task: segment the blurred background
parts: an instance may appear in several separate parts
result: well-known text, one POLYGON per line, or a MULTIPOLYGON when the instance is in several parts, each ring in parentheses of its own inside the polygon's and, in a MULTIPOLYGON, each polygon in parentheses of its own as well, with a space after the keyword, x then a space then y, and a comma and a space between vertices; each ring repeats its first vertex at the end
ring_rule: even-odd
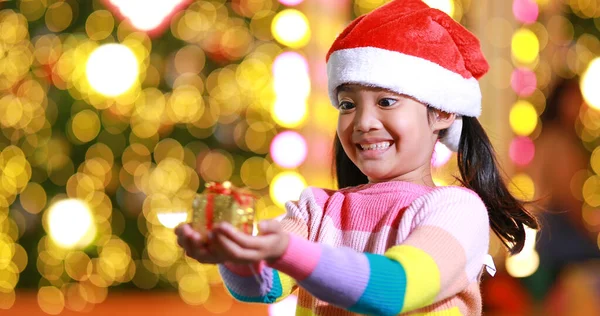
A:
MULTIPOLYGON (((2 0, 0 10, 0 315, 176 315, 294 315, 294 296, 271 307, 236 303, 225 291, 215 266, 203 265, 183 257, 171 229, 187 219, 192 199, 208 182, 228 180, 257 194, 256 213, 261 220, 282 215, 284 201, 297 198, 306 185, 335 188, 331 172, 331 148, 337 116, 327 97, 325 55, 332 41, 350 20, 387 2, 383 0, 64 0, 2 0)), ((520 254, 509 258, 495 237, 490 248, 499 271, 494 278, 485 275, 482 287, 486 315, 600 315, 600 102, 600 0, 426 0, 429 5, 445 11, 479 37, 492 69, 482 80, 484 110, 481 120, 495 146, 513 192, 523 200, 536 201, 532 209, 545 225, 541 232, 529 231, 526 249, 520 254)), ((436 184, 455 184, 456 157, 440 144, 432 161, 436 184)))

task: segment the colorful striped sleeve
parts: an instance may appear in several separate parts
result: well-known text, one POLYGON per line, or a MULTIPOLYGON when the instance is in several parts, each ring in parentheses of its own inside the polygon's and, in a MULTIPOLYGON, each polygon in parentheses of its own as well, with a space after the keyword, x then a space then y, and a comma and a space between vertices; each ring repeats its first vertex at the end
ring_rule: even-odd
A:
POLYGON ((483 266, 484 258, 488 250, 489 236, 489 226, 486 208, 477 195, 467 190, 456 188, 440 188, 429 193, 416 205, 418 209, 411 224, 415 226, 405 241, 387 250, 384 255, 361 253, 349 248, 337 248, 312 242, 292 236, 287 250, 283 257, 271 266, 295 278, 299 285, 319 299, 353 312, 364 314, 391 315, 417 310, 445 299, 463 291, 476 279, 483 266))
MULTIPOLYGON (((261 262, 252 266, 252 269, 246 265, 223 264, 218 266, 220 274, 230 294, 236 299, 243 302, 266 303, 272 303, 277 302, 283 299, 293 292, 297 287, 296 281, 293 278, 270 267, 266 266, 265 262, 261 262), (253 270, 259 275, 259 279, 253 274, 253 270)), ((309 224, 310 215, 316 208, 320 208, 316 203, 311 189, 308 188, 301 193, 299 201, 290 202, 286 203, 286 215, 281 222, 283 229, 298 238, 306 240, 309 235, 309 224)))

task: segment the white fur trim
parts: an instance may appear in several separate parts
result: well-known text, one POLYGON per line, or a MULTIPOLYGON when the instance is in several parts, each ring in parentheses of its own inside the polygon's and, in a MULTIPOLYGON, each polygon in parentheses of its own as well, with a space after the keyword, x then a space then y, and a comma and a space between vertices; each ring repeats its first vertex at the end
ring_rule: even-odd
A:
POLYGON ((462 131, 462 116, 457 116, 455 120, 447 130, 445 136, 439 140, 447 147, 454 152, 457 152, 462 131))
POLYGON ((374 47, 361 47, 335 51, 331 54, 327 65, 329 93, 332 104, 337 106, 336 88, 345 83, 355 83, 376 86, 392 90, 398 93, 411 96, 424 103, 441 110, 467 116, 478 117, 481 112, 481 91, 478 81, 474 78, 465 79, 460 75, 426 59, 374 47))

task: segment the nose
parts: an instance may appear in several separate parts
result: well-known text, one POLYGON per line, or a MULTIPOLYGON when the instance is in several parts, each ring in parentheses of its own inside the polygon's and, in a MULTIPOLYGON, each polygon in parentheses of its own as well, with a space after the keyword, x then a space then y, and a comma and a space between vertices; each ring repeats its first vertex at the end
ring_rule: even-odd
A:
POLYGON ((383 125, 376 107, 366 106, 358 107, 356 113, 354 117, 354 131, 363 132, 367 132, 379 129, 381 129, 383 125))

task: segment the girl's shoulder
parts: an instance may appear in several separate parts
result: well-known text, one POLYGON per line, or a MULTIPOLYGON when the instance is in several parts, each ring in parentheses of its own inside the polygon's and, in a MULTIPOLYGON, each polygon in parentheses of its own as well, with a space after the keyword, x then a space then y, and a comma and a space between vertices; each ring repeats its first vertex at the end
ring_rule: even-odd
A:
POLYGON ((438 186, 429 192, 422 195, 418 198, 414 200, 410 207, 415 210, 420 210, 428 212, 437 212, 439 211, 446 212, 450 209, 457 210, 465 215, 469 214, 474 215, 480 215, 487 218, 487 208, 479 195, 474 191, 468 188, 461 186, 438 186))

